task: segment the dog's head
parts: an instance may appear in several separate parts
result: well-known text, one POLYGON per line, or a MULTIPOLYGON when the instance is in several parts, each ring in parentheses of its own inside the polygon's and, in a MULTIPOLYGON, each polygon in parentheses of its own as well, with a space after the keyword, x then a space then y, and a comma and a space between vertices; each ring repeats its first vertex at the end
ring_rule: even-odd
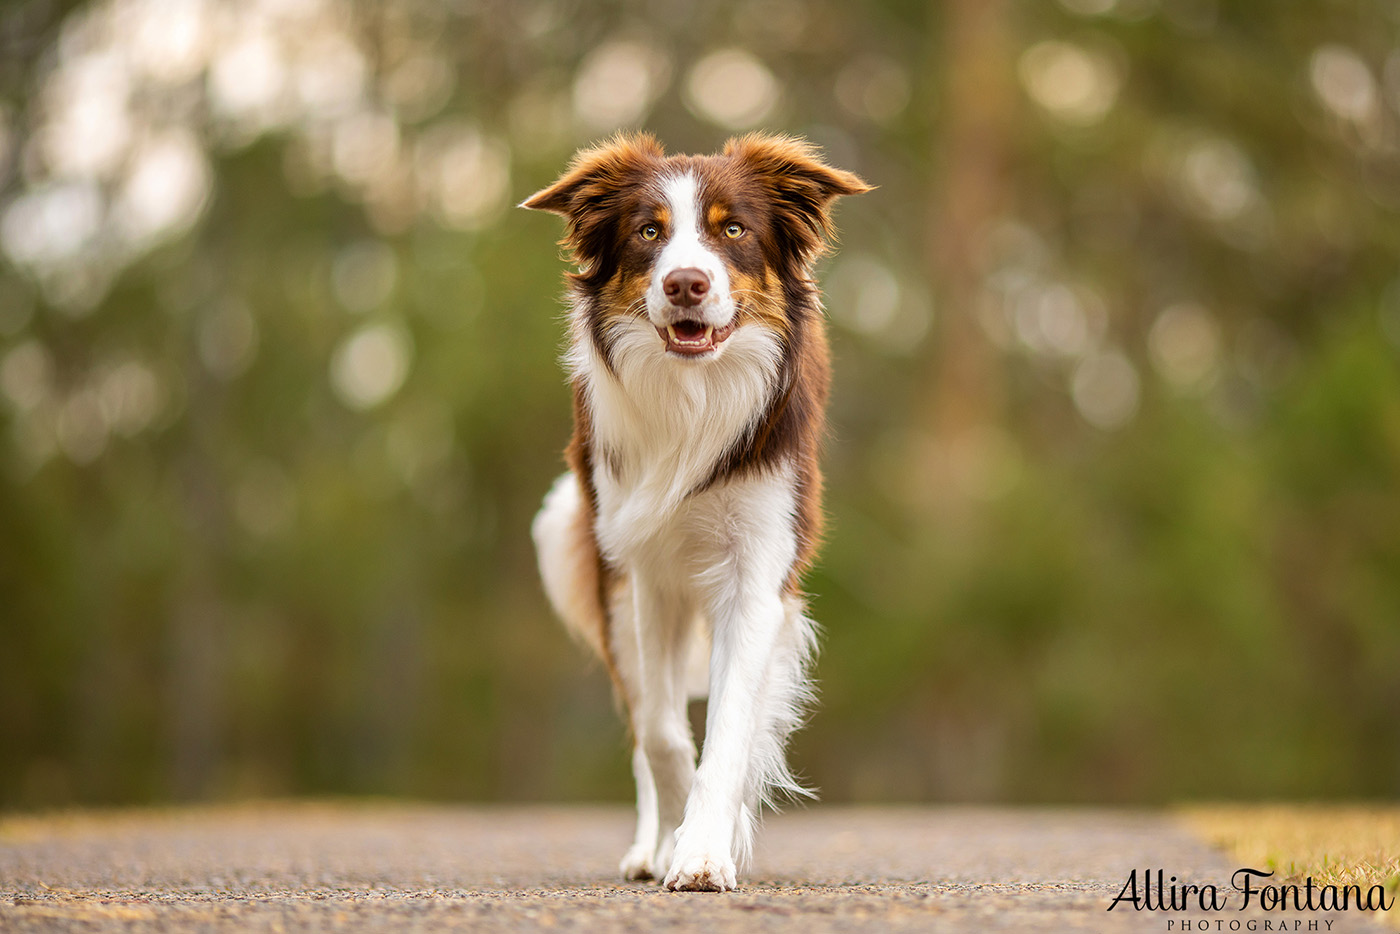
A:
POLYGON ((757 324, 786 337, 791 330, 789 290, 809 286, 812 262, 825 250, 834 232, 829 211, 836 197, 868 191, 870 186, 854 175, 825 164, 808 142, 786 136, 748 135, 730 140, 719 155, 668 157, 653 136, 621 136, 599 147, 580 152, 560 180, 531 196, 521 206, 560 214, 568 223, 564 241, 579 269, 570 278, 595 315, 618 320, 645 318, 661 339, 658 347, 679 358, 702 360, 715 357, 738 328, 757 324))

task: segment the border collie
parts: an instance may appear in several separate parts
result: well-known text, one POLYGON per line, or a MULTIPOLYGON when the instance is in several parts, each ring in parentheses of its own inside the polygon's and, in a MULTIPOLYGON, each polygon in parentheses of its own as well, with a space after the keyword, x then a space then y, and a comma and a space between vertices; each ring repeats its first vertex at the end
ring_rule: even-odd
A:
POLYGON ((751 854, 758 809, 781 795, 809 795, 787 768, 784 748, 810 697, 808 669, 815 647, 815 624, 807 618, 799 580, 813 559, 821 528, 819 452, 830 369, 821 303, 811 269, 834 233, 829 210, 836 197, 870 190, 859 177, 824 164, 811 144, 791 137, 750 135, 730 140, 718 156, 667 156, 654 138, 642 133, 580 152, 560 179, 521 205, 560 214, 568 224, 564 241, 578 269, 569 275, 569 346, 565 359, 572 381, 575 432, 565 454, 569 469, 550 490, 532 528, 546 594, 567 628, 603 659, 630 720, 638 815, 635 840, 619 867, 627 879, 659 879, 670 890, 730 891, 751 854), (704 749, 698 765, 687 713, 687 698, 708 696, 704 749))

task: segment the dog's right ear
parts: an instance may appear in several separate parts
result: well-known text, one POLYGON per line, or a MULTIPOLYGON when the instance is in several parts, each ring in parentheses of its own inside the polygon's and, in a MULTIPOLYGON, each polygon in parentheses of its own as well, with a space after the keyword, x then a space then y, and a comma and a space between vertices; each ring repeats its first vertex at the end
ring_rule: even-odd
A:
POLYGON ((664 158, 664 151, 655 138, 646 133, 629 136, 621 135, 598 147, 579 152, 559 180, 523 201, 520 207, 547 211, 564 216, 567 225, 565 236, 560 242, 569 252, 579 271, 569 275, 577 280, 606 275, 611 266, 609 259, 617 250, 618 233, 616 228, 619 206, 654 164, 664 158))
POLYGON ((664 157, 664 150, 654 137, 645 132, 632 135, 619 135, 606 143, 577 153, 566 171, 556 182, 532 195, 519 205, 524 208, 548 211, 565 217, 573 227, 582 215, 592 209, 608 207, 639 175, 644 168, 664 157))

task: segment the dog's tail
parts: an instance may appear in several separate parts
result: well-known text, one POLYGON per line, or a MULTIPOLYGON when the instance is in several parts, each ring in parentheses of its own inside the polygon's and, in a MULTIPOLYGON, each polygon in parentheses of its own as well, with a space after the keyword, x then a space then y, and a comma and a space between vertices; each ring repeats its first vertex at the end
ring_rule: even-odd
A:
POLYGON ((600 570, 597 546, 590 525, 590 512, 575 474, 568 472, 557 479, 532 524, 532 533, 545 592, 554 610, 572 636, 593 651, 611 668, 612 662, 607 642, 607 621, 600 594, 600 570))

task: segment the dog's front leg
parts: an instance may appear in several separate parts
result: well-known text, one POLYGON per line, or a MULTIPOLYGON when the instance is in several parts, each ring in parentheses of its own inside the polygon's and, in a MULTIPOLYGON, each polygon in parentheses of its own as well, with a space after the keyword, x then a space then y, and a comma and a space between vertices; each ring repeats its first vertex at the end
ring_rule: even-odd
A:
POLYGON ((689 724, 683 673, 691 611, 678 596, 651 582, 643 572, 633 577, 632 637, 634 641, 636 695, 631 714, 635 742, 633 771, 637 780, 639 821, 637 839, 624 861, 623 870, 631 878, 641 878, 644 865, 653 878, 661 879, 671 862, 676 828, 680 824, 695 772, 695 747, 689 724))
POLYGON ((752 594, 717 609, 713 614, 710 694, 703 754, 685 810, 685 818, 676 835, 676 853, 664 882, 667 889, 694 891, 729 891, 736 887, 735 847, 740 821, 749 819, 744 810, 755 767, 753 758, 762 723, 769 672, 785 619, 785 610, 775 585, 769 593, 752 594))

